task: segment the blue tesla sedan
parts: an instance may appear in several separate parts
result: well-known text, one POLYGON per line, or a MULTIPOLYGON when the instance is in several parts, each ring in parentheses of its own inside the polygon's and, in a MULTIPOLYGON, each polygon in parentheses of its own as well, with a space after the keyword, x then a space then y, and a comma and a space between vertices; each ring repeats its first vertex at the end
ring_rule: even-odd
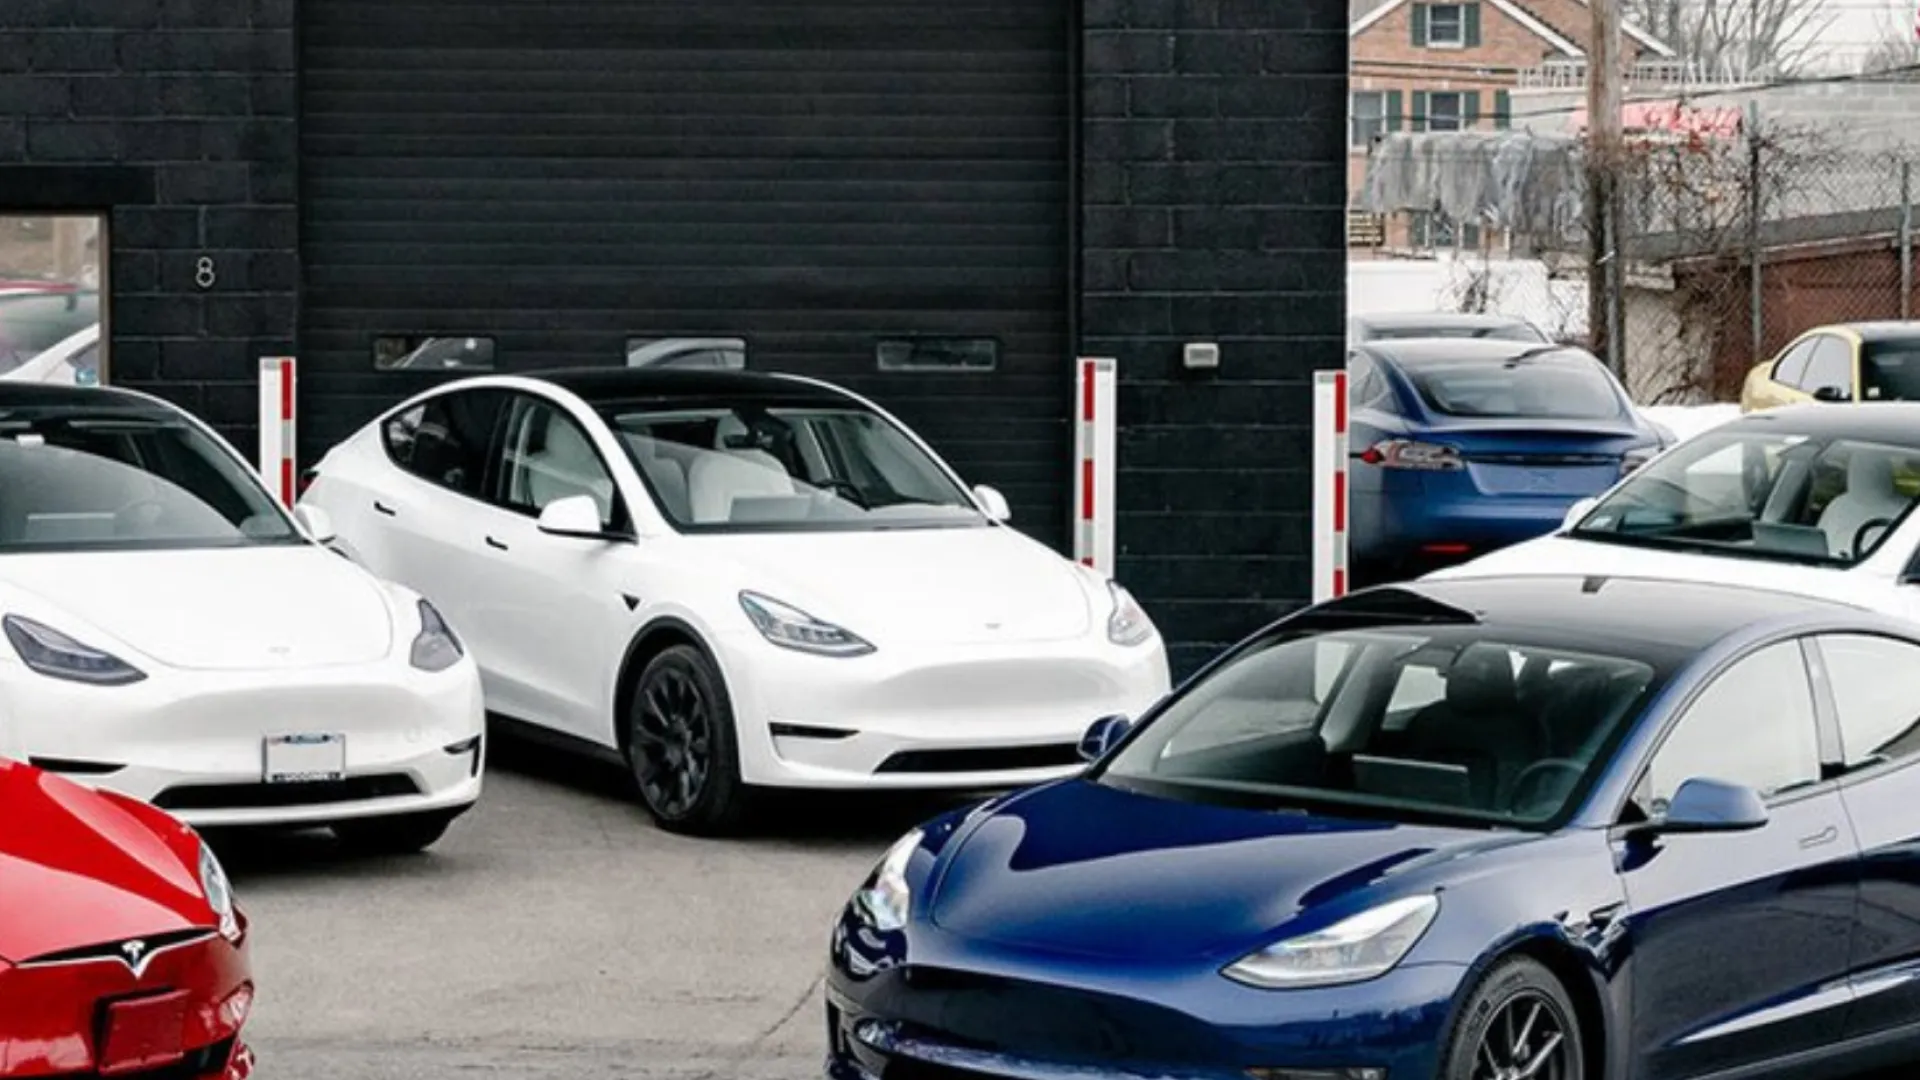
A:
POLYGON ((840 1080, 1662 1080, 1790 1075, 1804 1065, 1846 1070, 1920 1058, 1920 629, 1849 607, 1752 589, 1619 578, 1541 577, 1419 583, 1365 590, 1288 617, 1230 650, 1133 725, 1109 718, 1088 730, 1086 772, 935 819, 895 843, 853 897, 833 928, 827 986, 830 1077, 840 1080))
POLYGON ((1617 379, 1591 353, 1558 344, 1488 339, 1373 340, 1353 345, 1348 362, 1350 411, 1349 440, 1350 541, 1357 580, 1371 582, 1417 576, 1553 530, 1577 500, 1600 494, 1660 450, 1672 437, 1639 414, 1617 379))

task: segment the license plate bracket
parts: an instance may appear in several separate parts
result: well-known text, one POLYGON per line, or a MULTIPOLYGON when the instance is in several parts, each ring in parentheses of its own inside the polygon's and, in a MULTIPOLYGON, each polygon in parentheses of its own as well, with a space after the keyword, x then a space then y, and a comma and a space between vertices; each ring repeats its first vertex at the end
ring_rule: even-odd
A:
POLYGON ((102 1076, 115 1076, 160 1068, 179 1063, 185 1056, 184 1040, 190 994, 185 989, 169 993, 113 1002, 106 1005, 103 1029, 96 1070, 102 1076))
POLYGON ((344 733, 295 733, 270 736, 263 743, 263 781, 268 784, 290 784, 335 781, 345 778, 346 748, 344 733))

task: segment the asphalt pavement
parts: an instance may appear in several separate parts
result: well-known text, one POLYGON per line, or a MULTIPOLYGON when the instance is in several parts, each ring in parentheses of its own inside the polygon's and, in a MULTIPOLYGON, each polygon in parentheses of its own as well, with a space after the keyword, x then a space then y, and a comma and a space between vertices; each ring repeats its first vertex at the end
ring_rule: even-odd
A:
POLYGON ((659 831, 624 790, 620 771, 546 750, 499 742, 481 802, 424 856, 355 859, 339 851, 325 833, 215 838, 254 926, 253 950, 260 995, 249 1030, 264 1074, 279 1080, 436 1080, 459 1077, 801 1080, 819 1076, 824 1039, 820 981, 831 919, 892 839, 952 800, 848 798, 784 800, 758 836, 722 841, 684 839, 659 831))

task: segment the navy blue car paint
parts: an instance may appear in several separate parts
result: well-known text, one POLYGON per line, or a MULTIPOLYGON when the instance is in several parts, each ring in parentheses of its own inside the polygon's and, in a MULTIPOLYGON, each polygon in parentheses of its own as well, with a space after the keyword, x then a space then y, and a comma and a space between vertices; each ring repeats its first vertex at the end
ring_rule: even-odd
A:
MULTIPOLYGON (((1920 766, 1884 766, 1776 798, 1764 825, 1743 831, 1668 836, 1619 823, 1622 806, 1666 730, 1703 686, 1737 660, 1773 643, 1831 633, 1880 633, 1920 645, 1920 631, 1835 604, 1701 586, 1543 578, 1533 582, 1420 583, 1413 590, 1497 624, 1506 613, 1625 633, 1642 617, 1650 638, 1685 652, 1570 817, 1552 832, 1399 823, 1367 817, 1245 809, 1118 790, 1094 778, 1060 780, 934 820, 907 870, 913 898, 906 928, 879 934, 848 907, 836 925, 829 967, 830 1077, 880 1076, 890 1050, 996 1076, 1060 1080, 1090 1076, 1244 1080, 1245 1068, 1385 1066, 1389 1080, 1435 1077, 1455 1011, 1480 975, 1516 951, 1547 961, 1579 1001, 1601 1080, 1787 1075, 1785 1066, 1843 1067, 1868 1048, 1875 1063, 1920 1060, 1920 821, 1920 766), (1350 985, 1287 991, 1256 990, 1223 977, 1220 969, 1247 953, 1395 898, 1436 893, 1441 914, 1399 965, 1381 977, 1350 985), (1669 621, 1645 602, 1650 589, 1690 606, 1669 621), (1587 613, 1565 596, 1600 596, 1587 613)), ((1829 699, 1819 706, 1823 749, 1837 747, 1829 699)), ((1324 604, 1262 632, 1311 624, 1324 604)))

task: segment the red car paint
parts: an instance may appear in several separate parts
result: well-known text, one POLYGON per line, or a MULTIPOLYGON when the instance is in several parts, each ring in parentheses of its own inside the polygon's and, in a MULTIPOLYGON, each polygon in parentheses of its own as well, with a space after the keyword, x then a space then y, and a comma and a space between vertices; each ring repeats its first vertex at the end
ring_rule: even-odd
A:
POLYGON ((0 759, 0 1078, 100 1076, 247 1080, 254 1058, 239 1037, 254 997, 244 916, 232 941, 225 936, 199 882, 200 838, 177 819, 137 801, 87 788, 28 766, 0 759), (131 963, 117 946, 136 941, 131 963))

